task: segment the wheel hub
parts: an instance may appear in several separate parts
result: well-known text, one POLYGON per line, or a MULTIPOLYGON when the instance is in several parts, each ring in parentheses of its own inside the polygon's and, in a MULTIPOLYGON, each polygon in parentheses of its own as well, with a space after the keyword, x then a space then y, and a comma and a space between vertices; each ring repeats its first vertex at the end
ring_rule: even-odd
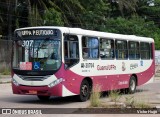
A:
POLYGON ((82 88, 82 92, 83 96, 87 96, 88 92, 88 88, 87 85, 84 85, 82 88))
POLYGON ((131 86, 131 87, 132 92, 135 88, 135 83, 132 79, 130 86, 131 86))

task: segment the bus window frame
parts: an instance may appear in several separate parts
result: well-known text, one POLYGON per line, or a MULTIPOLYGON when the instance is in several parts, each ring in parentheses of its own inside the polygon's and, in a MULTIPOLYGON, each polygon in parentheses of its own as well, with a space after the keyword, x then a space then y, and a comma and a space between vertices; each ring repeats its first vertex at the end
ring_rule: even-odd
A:
POLYGON ((116 60, 128 60, 129 59, 128 55, 129 57, 129 52, 128 49, 129 51, 128 46, 128 40, 127 39, 123 40, 125 39, 115 39, 115 56, 116 60), (126 49, 117 49, 117 44, 116 46, 117 42, 118 41, 126 41, 126 47, 127 45, 126 49), (116 53, 117 55, 117 50, 123 50, 127 51, 126 54, 127 52, 127 57, 125 58, 126 57, 122 58, 117 57, 116 53))
MULTIPOLYGON (((82 52, 82 58, 85 60, 99 60, 100 56, 99 52, 100 50, 99 44, 100 44, 99 40, 100 40, 98 36, 97 37, 95 36, 82 35, 81 40, 81 44, 82 42, 81 46, 82 50, 81 48, 82 52), (93 38, 94 38, 98 40, 98 49, 97 47, 98 51, 98 55, 97 58, 94 58, 84 57, 83 51, 84 53, 83 49, 86 48, 88 49, 90 47, 83 47, 83 40, 86 38, 84 37, 93 38)), ((93 48, 92 48, 90 49, 95 49, 93 48)))
POLYGON ((154 56, 153 51, 153 43, 149 43, 150 45, 150 58, 152 61, 154 56))
POLYGON ((140 46, 140 42, 138 41, 128 41, 128 57, 129 60, 140 60, 141 59, 140 46), (133 42, 138 43, 138 49, 135 49, 134 50, 134 51, 138 50, 139 52, 139 58, 130 58, 130 50, 133 50, 134 49, 131 49, 129 48, 130 46, 129 47, 130 42, 133 42))
MULTIPOLYGON (((115 59, 115 39, 112 39, 112 38, 107 38, 105 37, 103 38, 102 36, 99 40, 99 57, 101 60, 114 60, 115 59), (110 57, 110 58, 102 58, 102 57, 100 57, 100 52, 102 48, 100 47, 101 45, 100 43, 102 39, 110 40, 110 41, 113 41, 113 48, 111 47, 111 52, 113 50, 113 57, 110 57)), ((112 46, 112 45, 111 46, 112 46)), ((106 48, 107 49, 107 48, 106 48)))
POLYGON ((150 50, 151 52, 150 47, 150 42, 141 41, 140 44, 140 59, 143 60, 150 60, 151 59, 151 55, 150 54, 151 54, 150 50), (142 50, 141 47, 141 43, 145 43, 146 46, 146 42, 149 46, 149 50, 148 48, 149 51, 149 58, 142 58, 141 52, 142 53, 144 52, 142 51, 146 51, 148 50, 142 50))
MULTIPOLYGON (((79 47, 79 39, 78 36, 74 34, 66 34, 64 35, 64 39, 63 42, 62 42, 64 46, 63 46, 63 54, 64 54, 64 57, 63 58, 64 58, 64 68, 66 70, 70 69, 71 67, 75 66, 77 64, 80 62, 80 47, 79 47), (66 40, 65 40, 67 38, 67 41, 68 41, 68 37, 72 36, 77 38, 77 42, 78 42, 78 57, 79 57, 79 59, 78 58, 76 58, 78 61, 75 63, 69 66, 66 66, 66 59, 70 59, 70 60, 73 60, 74 58, 65 58, 65 42, 66 42, 66 40)), ((69 44, 69 47, 70 47, 70 44, 69 44)), ((70 43, 70 40, 69 40, 70 43)), ((76 41, 73 41, 76 42, 76 41)), ((70 49, 70 48, 69 49, 70 49)))

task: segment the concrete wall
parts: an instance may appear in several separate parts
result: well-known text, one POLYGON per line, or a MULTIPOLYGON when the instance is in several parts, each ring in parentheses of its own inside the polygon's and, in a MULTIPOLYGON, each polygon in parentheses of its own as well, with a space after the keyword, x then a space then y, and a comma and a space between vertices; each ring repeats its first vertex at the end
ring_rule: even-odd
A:
POLYGON ((11 51, 12 41, 9 41, 0 39, 0 72, 2 72, 5 68, 9 68, 10 70, 11 60, 11 55, 12 49, 11 51))
POLYGON ((156 65, 160 65, 160 50, 155 50, 155 63, 156 65))

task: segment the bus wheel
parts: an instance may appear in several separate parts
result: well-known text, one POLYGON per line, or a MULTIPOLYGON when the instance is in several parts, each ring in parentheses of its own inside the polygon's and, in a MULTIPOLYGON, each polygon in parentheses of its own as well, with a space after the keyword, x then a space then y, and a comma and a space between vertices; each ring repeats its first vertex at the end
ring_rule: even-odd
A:
POLYGON ((80 91, 79 100, 82 102, 87 101, 89 99, 91 90, 89 84, 87 80, 83 80, 81 84, 80 91))
POLYGON ((37 97, 40 99, 38 100, 45 101, 49 100, 50 96, 44 96, 38 95, 37 97))
POLYGON ((129 88, 127 89, 127 93, 133 94, 134 92, 135 94, 136 88, 136 80, 135 76, 131 76, 129 84, 129 88))

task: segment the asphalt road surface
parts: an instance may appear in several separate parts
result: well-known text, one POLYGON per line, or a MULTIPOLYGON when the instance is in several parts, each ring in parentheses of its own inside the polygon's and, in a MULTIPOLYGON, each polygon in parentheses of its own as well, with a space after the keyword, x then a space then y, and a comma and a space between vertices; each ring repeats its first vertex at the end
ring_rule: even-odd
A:
MULTIPOLYGON (((26 95, 15 95, 12 93, 11 84, 9 83, 5 84, 0 84, 0 108, 76 108, 74 109, 81 108, 86 108, 88 107, 90 102, 89 101, 85 102, 77 102, 76 98, 74 97, 64 97, 66 98, 53 97, 48 101, 43 102, 39 100, 36 96, 26 95)), ((137 91, 136 93, 132 95, 128 95, 124 94, 123 97, 134 96, 135 99, 138 100, 142 100, 147 103, 150 103, 151 105, 158 106, 160 107, 160 81, 158 80, 153 83, 152 83, 142 86, 137 87, 137 91)), ((104 102, 105 100, 109 100, 109 98, 107 97, 103 97, 100 99, 104 102)), ((60 113, 63 114, 65 113, 63 112, 61 112, 63 110, 60 110, 60 113)), ((92 116, 90 115, 82 115, 85 116, 92 116)), ((76 111, 72 109, 71 109, 70 111, 76 111)), ((74 116, 72 115, 68 115, 67 113, 67 116, 74 116)), ((116 115, 114 115, 114 117, 118 116, 116 115)), ((97 115, 92 115, 95 116, 99 116, 97 115)), ((56 116, 60 116, 59 114, 56 116)), ((106 115, 102 115, 100 116, 104 116, 106 115)), ((49 116, 51 115, 46 115, 49 116)), ((149 115, 147 116, 149 117, 149 115)))

